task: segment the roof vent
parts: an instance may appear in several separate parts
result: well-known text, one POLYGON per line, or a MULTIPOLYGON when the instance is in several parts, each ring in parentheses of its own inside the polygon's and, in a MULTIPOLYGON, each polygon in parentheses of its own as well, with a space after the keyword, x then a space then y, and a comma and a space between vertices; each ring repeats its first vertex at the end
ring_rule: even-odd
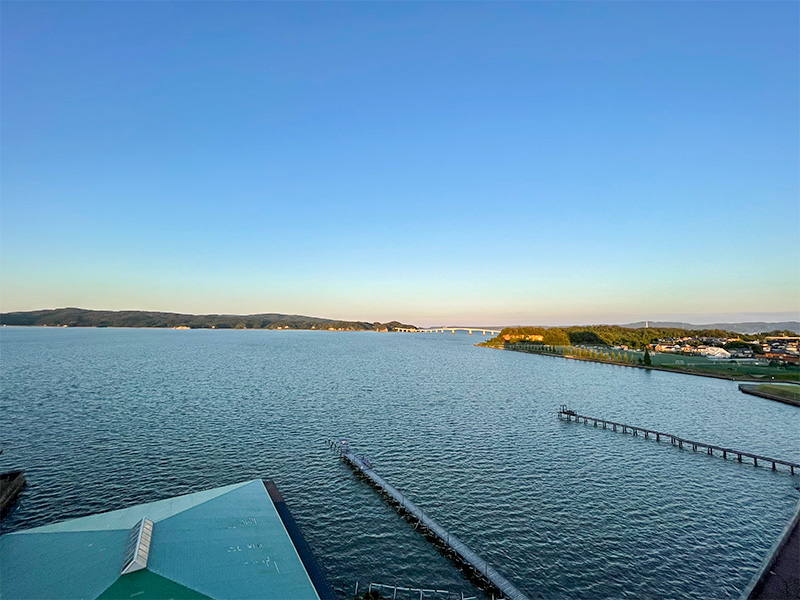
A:
POLYGON ((147 565, 153 529, 153 522, 146 518, 142 518, 130 531, 125 553, 125 557, 122 570, 122 574, 130 573, 139 570, 144 569, 147 565))

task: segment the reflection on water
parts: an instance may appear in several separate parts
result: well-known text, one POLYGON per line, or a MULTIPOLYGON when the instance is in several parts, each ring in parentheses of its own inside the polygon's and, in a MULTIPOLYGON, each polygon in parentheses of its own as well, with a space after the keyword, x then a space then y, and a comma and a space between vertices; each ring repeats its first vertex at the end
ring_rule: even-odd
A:
POLYGON ((599 429, 560 422, 555 411, 561 403, 591 415, 674 433, 688 438, 800 462, 800 409, 740 393, 733 382, 477 348, 475 336, 316 332, 2 328, 0 332, 0 424, 3 468, 24 467, 30 485, 3 528, 10 531, 258 477, 275 479, 318 558, 344 598, 357 581, 472 592, 465 577, 330 451, 326 439, 343 435, 374 460, 376 470, 533 598, 600 598, 605 597, 736 598, 790 516, 800 494, 800 479, 599 429))

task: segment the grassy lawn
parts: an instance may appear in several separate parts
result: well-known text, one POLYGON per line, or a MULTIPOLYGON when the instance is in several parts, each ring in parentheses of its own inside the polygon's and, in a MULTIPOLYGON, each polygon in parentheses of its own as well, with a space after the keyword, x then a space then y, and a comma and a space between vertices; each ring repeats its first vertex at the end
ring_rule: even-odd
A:
MULTIPOLYGON (((652 352, 651 357, 652 365, 663 369, 699 375, 713 375, 736 379, 760 379, 768 381, 790 381, 800 383, 800 369, 792 366, 780 366, 758 365, 752 363, 723 360, 713 360, 703 356, 672 354, 674 353, 658 353, 652 352)), ((640 351, 622 351, 600 346, 588 346, 589 348, 605 354, 622 354, 626 357, 633 355, 636 359, 643 358, 644 353, 640 351)), ((537 352, 535 350, 521 347, 518 349, 537 352)))
POLYGON ((688 364, 684 365, 664 364, 660 366, 677 371, 681 371, 692 372, 700 374, 704 373, 721 375, 738 378, 749 378, 782 381, 795 381, 800 382, 800 373, 796 370, 789 370, 783 367, 765 367, 749 365, 729 365, 716 363, 718 364, 688 364))
POLYGON ((790 385, 762 384, 756 386, 757 390, 787 398, 796 401, 800 401, 800 386, 790 385))
POLYGON ((737 377, 772 379, 788 381, 800 381, 800 372, 797 368, 781 366, 762 366, 749 363, 739 363, 731 361, 718 361, 699 356, 689 356, 661 353, 653 353, 652 357, 654 365, 676 370, 683 370, 691 372, 716 374, 737 377))

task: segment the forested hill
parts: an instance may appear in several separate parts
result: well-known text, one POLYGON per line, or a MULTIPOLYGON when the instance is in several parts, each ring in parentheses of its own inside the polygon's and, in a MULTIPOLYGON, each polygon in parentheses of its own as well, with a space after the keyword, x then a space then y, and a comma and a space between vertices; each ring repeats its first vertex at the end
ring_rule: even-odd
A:
POLYGON ((352 321, 343 321, 296 315, 288 315, 271 313, 248 315, 196 315, 162 312, 138 311, 106 311, 75 308, 61 308, 63 309, 0 313, 0 325, 30 326, 113 327, 135 327, 168 328, 181 327, 227 329, 235 328, 244 329, 312 329, 358 331, 390 331, 396 328, 414 328, 414 326, 393 321, 387 323, 352 321))
POLYGON ((800 322, 796 321, 770 322, 756 322, 718 323, 699 325, 682 322, 640 321, 640 322, 621 325, 619 327, 628 328, 644 328, 647 326, 651 328, 676 328, 686 330, 722 330, 736 332, 742 334, 756 334, 777 331, 789 331, 795 335, 800 334, 800 322))

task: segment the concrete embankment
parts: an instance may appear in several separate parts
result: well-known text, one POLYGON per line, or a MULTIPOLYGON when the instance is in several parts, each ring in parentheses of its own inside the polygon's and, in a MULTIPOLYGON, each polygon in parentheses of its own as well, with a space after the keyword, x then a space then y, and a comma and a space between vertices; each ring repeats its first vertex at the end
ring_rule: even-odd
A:
MULTIPOLYGON (((501 347, 478 343, 474 345, 488 348, 512 351, 564 359, 581 361, 647 370, 690 375, 734 381, 756 382, 763 383, 766 379, 757 376, 733 375, 723 373, 705 372, 694 370, 689 367, 684 368, 678 367, 671 367, 655 365, 644 365, 582 357, 546 352, 535 352, 522 348, 501 347)), ((781 380, 780 383, 794 383, 793 381, 789 381, 781 380)))
POLYGON ((761 567, 741 596, 740 600, 784 600, 800 598, 800 502, 793 518, 786 527, 778 540, 771 549, 761 567))
POLYGON ((795 399, 766 391, 762 389, 759 389, 757 385, 752 385, 740 384, 738 387, 742 392, 772 400, 796 406, 800 406, 800 400, 795 399))

